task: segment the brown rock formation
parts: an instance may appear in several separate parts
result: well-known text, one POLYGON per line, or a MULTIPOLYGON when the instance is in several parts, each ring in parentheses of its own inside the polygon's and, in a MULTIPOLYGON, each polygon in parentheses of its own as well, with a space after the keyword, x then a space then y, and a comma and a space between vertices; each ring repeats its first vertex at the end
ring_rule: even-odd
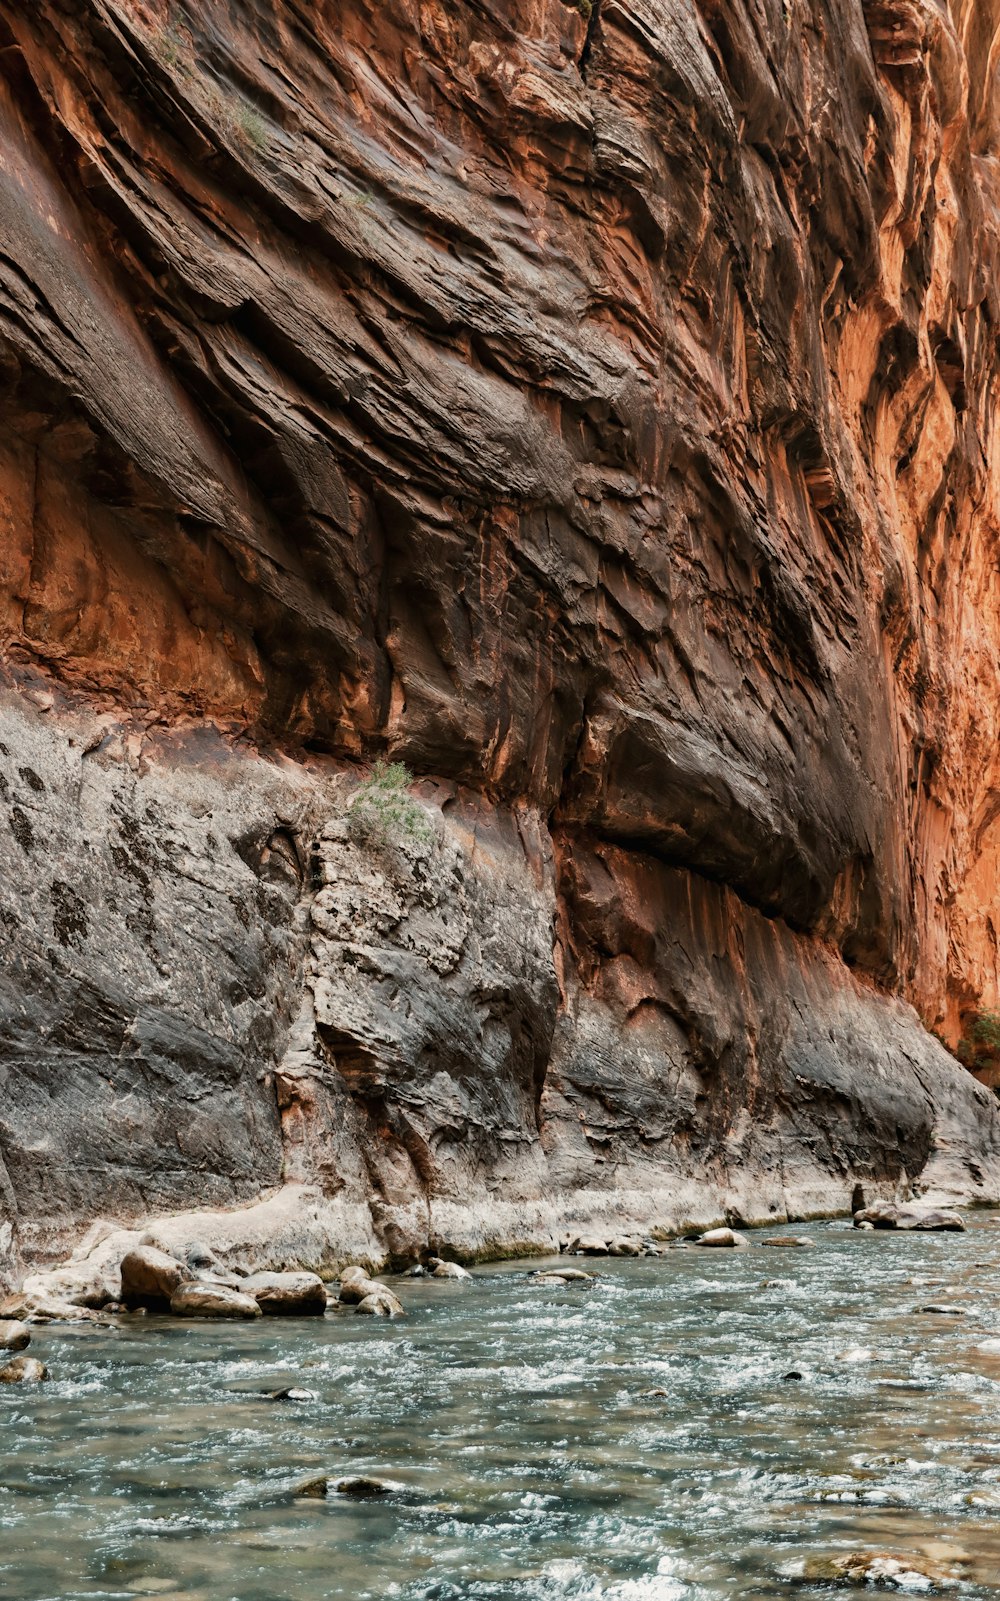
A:
POLYGON ((853 1183, 942 1178, 957 1192, 999 1193, 995 1110, 907 1010, 955 1034, 964 1009, 997 999, 1000 966, 992 897, 1000 857, 997 527, 1000 519, 997 0, 592 0, 350 0, 0 0, 0 618, 9 690, 0 853, 6 866, 0 1184, 24 1251, 53 1249, 85 1217, 248 1200, 285 1178, 372 1213, 377 1243, 400 1253, 427 1234, 493 1245, 537 1238, 571 1207, 754 1214, 848 1204, 853 1183), (426 844, 366 853, 343 829, 350 768, 385 750, 410 764, 442 819, 426 844))

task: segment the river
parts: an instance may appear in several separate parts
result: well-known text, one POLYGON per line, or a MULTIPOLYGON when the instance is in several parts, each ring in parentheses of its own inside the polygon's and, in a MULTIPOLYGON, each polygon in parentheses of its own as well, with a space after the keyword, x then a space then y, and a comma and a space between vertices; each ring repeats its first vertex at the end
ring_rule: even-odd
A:
POLYGON ((52 1370, 48 1385, 0 1387, 0 1594, 14 1601, 91 1601, 159 1594, 171 1601, 383 1601, 708 1601, 829 1596, 829 1587, 802 1574, 810 1560, 858 1550, 912 1559, 901 1580, 914 1593, 942 1586, 965 1601, 1000 1595, 1000 1218, 972 1213, 966 1235, 860 1234, 841 1222, 796 1227, 813 1249, 764 1249, 755 1233, 749 1251, 671 1250, 660 1258, 590 1262, 601 1275, 593 1290, 532 1285, 527 1262, 478 1268, 471 1283, 395 1280, 409 1315, 393 1324, 332 1311, 325 1319, 228 1324, 123 1317, 112 1328, 36 1327, 31 1348, 52 1370), (394 1488, 374 1500, 296 1498, 295 1487, 318 1475, 375 1475, 394 1488), (307 1401, 271 1401, 265 1393, 291 1384, 313 1392, 307 1401))

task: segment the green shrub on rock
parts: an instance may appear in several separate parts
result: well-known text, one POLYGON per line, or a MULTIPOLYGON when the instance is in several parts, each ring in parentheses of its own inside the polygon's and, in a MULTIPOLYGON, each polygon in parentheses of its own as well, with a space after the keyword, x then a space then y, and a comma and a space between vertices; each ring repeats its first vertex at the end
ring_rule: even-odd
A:
POLYGON ((351 802, 347 815, 349 837, 357 844, 384 846, 407 840, 414 842, 431 839, 432 829, 423 807, 410 796, 407 790, 412 776, 403 762, 388 763, 381 759, 374 764, 371 774, 362 784, 351 802))

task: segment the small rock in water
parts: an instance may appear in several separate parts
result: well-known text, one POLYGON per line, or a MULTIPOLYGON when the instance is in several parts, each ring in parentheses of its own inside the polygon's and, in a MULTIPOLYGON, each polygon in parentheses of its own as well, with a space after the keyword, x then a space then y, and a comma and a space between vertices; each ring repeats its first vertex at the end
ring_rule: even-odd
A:
POLYGON ((357 1304, 384 1287, 359 1268, 352 1267, 344 1270, 340 1279, 340 1303, 346 1305, 357 1304))
POLYGON ((859 1228, 869 1222, 875 1229, 886 1230, 937 1232, 965 1232, 965 1224, 957 1212, 898 1205, 888 1202, 881 1202, 855 1213, 854 1224, 859 1228))
POLYGON ((433 1257, 429 1259, 433 1277, 460 1280, 470 1279, 471 1275, 467 1270, 456 1263, 433 1257))
POLYGON ((292 1387, 282 1388, 267 1393, 266 1398, 273 1401, 307 1402, 316 1399, 315 1391, 292 1387))
POLYGON ((812 1248, 816 1243, 808 1237, 778 1236, 766 1239, 761 1242, 764 1246, 787 1248, 812 1248))
POLYGON ((307 1481, 297 1487, 294 1493, 296 1497, 312 1499, 325 1499, 328 1493, 329 1484, 327 1477, 321 1476, 307 1481))
POLYGON ((890 1588, 915 1593, 933 1593, 938 1590, 954 1588, 958 1580, 945 1569, 921 1557, 874 1552, 858 1552, 805 1559, 801 1569, 801 1577, 808 1580, 862 1588, 890 1588))
POLYGON ((20 1351, 26 1348, 30 1342, 30 1333, 21 1321, 15 1320, 0 1321, 0 1351, 20 1351))
POLYGON ((577 1236, 569 1243, 567 1250, 569 1254, 598 1255, 608 1255, 608 1242, 596 1236, 585 1236, 577 1236))
POLYGON ((723 1227, 710 1230, 702 1234, 695 1242, 698 1246, 721 1248, 736 1248, 745 1247, 749 1244, 745 1237, 728 1227, 723 1227))
POLYGON ((169 1305, 171 1314, 178 1317, 233 1319, 249 1319, 261 1317, 261 1309, 254 1298, 223 1285, 196 1282, 183 1285, 172 1295, 169 1305))
POLYGON ((339 1479, 334 1486, 336 1493, 360 1499, 381 1496, 389 1493, 389 1486, 377 1479, 362 1476, 339 1479))
POLYGON ((783 1375, 783 1382, 792 1381, 801 1381, 804 1376, 802 1372, 798 1370, 790 1370, 783 1375))
POLYGON ((10 1384, 15 1383, 34 1383, 49 1379, 49 1371, 41 1361, 31 1357, 17 1356, 0 1369, 0 1383, 10 1384))
POLYGON ((342 1286, 364 1281, 369 1282, 372 1278, 369 1270, 359 1265, 349 1265, 340 1272, 339 1279, 342 1286))
POLYGON ((358 1314, 394 1319, 404 1315, 404 1308, 393 1292, 381 1285, 375 1285, 371 1292, 362 1298, 355 1308, 358 1314))
POLYGON ((555 1267, 550 1269, 536 1270, 529 1274, 530 1282, 539 1283, 561 1285, 575 1284, 586 1288, 594 1284, 596 1276, 580 1269, 555 1267))
POLYGON ((239 1282, 241 1291, 255 1299, 264 1315, 275 1316, 321 1316, 325 1314, 327 1301, 326 1287, 319 1275, 309 1272, 256 1273, 239 1282))

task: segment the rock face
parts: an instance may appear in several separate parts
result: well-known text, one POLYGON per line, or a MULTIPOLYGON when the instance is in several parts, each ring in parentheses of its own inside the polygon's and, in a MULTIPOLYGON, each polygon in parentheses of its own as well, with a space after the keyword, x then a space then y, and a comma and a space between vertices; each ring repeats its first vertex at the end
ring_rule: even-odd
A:
POLYGON ((997 1104, 927 1032, 998 996, 992 900, 1000 858, 1000 601, 994 547, 999 513, 996 0, 741 0, 520 1, 490 10, 451 0, 297 6, 290 0, 104 0, 92 7, 0 0, 0 674, 0 1278, 61 1253, 95 1216, 121 1224, 188 1208, 251 1209, 219 1229, 237 1250, 273 1223, 254 1265, 282 1270, 451 1249, 487 1252, 550 1244, 558 1229, 762 1219, 849 1206, 851 1193, 1000 1195, 997 1104), (350 804, 374 757, 407 762, 422 823, 379 838, 352 827, 350 804))

